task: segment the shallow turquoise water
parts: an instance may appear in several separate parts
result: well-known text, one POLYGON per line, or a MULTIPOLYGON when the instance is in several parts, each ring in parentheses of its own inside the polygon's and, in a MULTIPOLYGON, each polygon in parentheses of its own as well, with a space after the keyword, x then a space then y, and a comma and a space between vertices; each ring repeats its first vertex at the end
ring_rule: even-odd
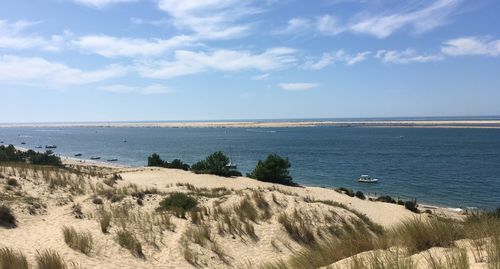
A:
POLYGON ((474 206, 491 209, 500 206, 500 129, 436 129, 414 128, 348 128, 330 127, 243 129, 234 128, 92 128, 88 127, 42 128, 0 128, 0 140, 8 144, 33 148, 37 145, 56 144, 56 153, 70 156, 81 152, 84 159, 99 155, 102 159, 119 158, 119 163, 131 165, 145 165, 148 155, 157 152, 165 159, 181 158, 191 164, 217 149, 226 152, 244 173, 251 171, 258 160, 270 153, 276 153, 289 158, 292 164, 292 174, 297 182, 306 185, 333 187, 343 186, 367 192, 411 198, 415 197, 420 201, 448 206, 474 206), (361 174, 368 174, 382 180, 379 184, 367 185, 357 183, 355 179, 361 174))

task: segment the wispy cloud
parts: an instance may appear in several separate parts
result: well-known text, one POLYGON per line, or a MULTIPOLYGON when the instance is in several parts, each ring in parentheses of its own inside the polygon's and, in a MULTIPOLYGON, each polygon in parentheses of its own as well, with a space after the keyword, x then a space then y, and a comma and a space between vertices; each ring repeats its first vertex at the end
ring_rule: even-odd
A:
POLYGON ((490 56, 495 57, 500 56, 500 39, 493 40, 488 37, 464 37, 450 40, 445 42, 441 49, 444 54, 452 56, 460 56, 475 55, 490 56))
POLYGON ((280 83, 279 86, 281 88, 284 90, 291 91, 303 91, 313 89, 319 87, 319 84, 315 83, 280 83))
POLYGON ((176 48, 192 45, 194 40, 192 37, 182 35, 173 37, 169 39, 148 39, 126 38, 122 38, 100 35, 83 36, 72 42, 74 44, 84 52, 88 52, 98 54, 105 57, 117 57, 121 56, 130 57, 145 57, 158 56, 176 48))
POLYGON ((140 0, 73 0, 75 3, 95 8, 101 9, 109 6, 114 4, 125 3, 136 2, 140 0))
POLYGON ((159 94, 165 94, 174 93, 175 91, 169 87, 159 84, 153 84, 145 86, 134 86, 119 84, 114 84, 116 85, 111 85, 99 87, 99 89, 110 92, 117 93, 137 93, 146 95, 159 94))
POLYGON ((375 58, 381 59, 382 62, 387 63, 405 64, 416 63, 423 63, 442 60, 445 58, 441 55, 422 55, 418 54, 415 50, 411 49, 407 49, 402 51, 390 50, 380 50, 376 53, 375 58))
POLYGON ((204 1, 194 0, 185 0, 181 1, 175 0, 158 0, 158 7, 169 14, 173 19, 173 25, 180 29, 187 29, 193 32, 196 37, 204 39, 229 39, 242 36, 248 33, 252 24, 240 22, 242 19, 250 15, 256 14, 262 11, 254 6, 251 0, 208 0, 204 1))
POLYGON ((251 70, 266 71, 278 69, 296 63, 295 55, 296 51, 292 49, 284 47, 267 49, 264 53, 256 54, 248 51, 226 50, 217 50, 210 52, 197 52, 181 50, 175 52, 174 60, 170 61, 161 61, 146 63, 139 67, 140 72, 144 77, 163 78, 163 79, 204 72, 211 70, 231 72, 245 70, 251 70))
POLYGON ((371 53, 370 51, 361 52, 354 54, 356 55, 351 55, 347 53, 342 49, 335 52, 328 53, 324 53, 318 60, 309 60, 302 66, 306 69, 316 70, 320 70, 326 67, 334 64, 340 62, 342 62, 348 65, 353 65, 362 61, 366 60, 371 53))
POLYGON ((265 74, 256 75, 251 78, 253 80, 264 80, 269 78, 271 74, 269 73, 263 73, 265 74))
POLYGON ((418 4, 408 4, 400 5, 396 10, 375 14, 365 11, 354 15, 347 22, 343 22, 336 16, 328 14, 313 18, 294 18, 288 21, 287 27, 277 33, 296 33, 305 29, 311 29, 321 34, 332 36, 347 32, 370 35, 382 39, 388 37, 397 31, 406 28, 412 29, 413 33, 420 34, 431 30, 450 22, 451 16, 455 14, 464 0, 437 0, 435 1, 422 1, 418 4))
POLYGON ((61 35, 52 35, 49 39, 35 34, 24 33, 27 29, 36 25, 40 24, 40 22, 24 21, 23 20, 19 21, 11 22, 3 20, 0 20, 0 48, 5 49, 16 50, 39 49, 47 51, 59 51, 63 47, 65 40, 70 34, 68 31, 61 35))
POLYGON ((426 6, 418 6, 415 8, 407 7, 408 11, 396 12, 385 15, 366 16, 365 18, 361 19, 349 27, 352 32, 362 33, 372 35, 378 38, 386 38, 396 31, 406 27, 412 27, 415 33, 423 33, 448 23, 450 17, 457 9, 463 0, 437 0, 426 6))
POLYGON ((69 67, 62 63, 52 62, 42 58, 36 57, 21 57, 9 55, 4 55, 0 57, 0 82, 7 84, 54 88, 60 89, 70 86, 89 84, 98 82, 113 78, 121 77, 127 73, 126 68, 116 65, 111 65, 101 69, 87 71, 69 67))

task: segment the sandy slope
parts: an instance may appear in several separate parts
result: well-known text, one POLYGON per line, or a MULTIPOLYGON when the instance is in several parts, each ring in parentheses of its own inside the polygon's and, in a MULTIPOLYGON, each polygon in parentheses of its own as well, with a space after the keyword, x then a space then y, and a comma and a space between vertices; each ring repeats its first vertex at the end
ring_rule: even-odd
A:
POLYGON ((193 267, 184 257, 181 239, 185 230, 193 225, 189 219, 171 218, 176 227, 174 232, 153 227, 156 238, 156 246, 147 242, 144 226, 150 225, 146 222, 134 222, 131 218, 126 221, 126 229, 135 232, 142 244, 146 259, 135 258, 128 250, 118 246, 115 235, 121 229, 118 220, 114 220, 109 234, 102 234, 97 218, 97 213, 100 206, 92 203, 92 196, 97 193, 103 195, 94 189, 113 173, 118 173, 123 177, 113 189, 123 188, 128 189, 131 183, 136 185, 135 189, 158 188, 158 194, 145 195, 144 206, 137 205, 136 200, 128 193, 121 202, 113 203, 105 199, 104 208, 125 206, 131 214, 154 213, 159 201, 173 191, 188 192, 188 188, 177 183, 188 183, 195 187, 217 188, 222 187, 229 189, 230 194, 219 197, 198 196, 198 201, 211 212, 206 221, 212 229, 212 241, 205 247, 193 243, 189 243, 189 249, 198 255, 198 266, 214 268, 232 267, 237 268, 252 268, 252 264, 259 264, 281 258, 289 257, 293 250, 301 249, 301 245, 291 239, 278 221, 278 217, 281 213, 292 214, 297 211, 309 217, 311 227, 318 229, 327 223, 326 216, 331 213, 338 225, 341 221, 352 221, 358 218, 351 211, 341 208, 310 201, 307 197, 317 200, 333 200, 365 214, 375 222, 384 226, 389 227, 416 215, 400 206, 386 203, 366 201, 344 195, 328 189, 307 187, 306 188, 290 187, 266 183, 243 177, 235 178, 225 178, 209 175, 197 175, 186 171, 158 168, 98 168, 92 171, 101 169, 105 175, 101 177, 90 174, 74 178, 80 182, 84 182, 85 194, 71 194, 69 187, 50 188, 45 179, 9 170, 0 170, 5 177, 16 178, 21 186, 6 191, 6 179, 0 179, 0 191, 1 203, 11 205, 18 219, 18 227, 13 229, 0 228, 0 247, 8 247, 22 251, 34 265, 36 252, 45 249, 53 249, 59 252, 67 262, 75 262, 83 268, 189 268, 193 267), (213 213, 218 204, 223 208, 230 210, 247 196, 252 198, 253 190, 258 190, 269 204, 273 216, 269 219, 261 219, 251 222, 259 239, 254 240, 247 236, 222 235, 217 232, 218 221, 213 213), (79 231, 89 231, 93 236, 95 243, 94 251, 88 256, 70 248, 65 244, 61 230, 63 226, 73 226, 79 231), (224 250, 228 263, 223 263, 210 247, 213 242, 217 242, 224 250), (26 197, 30 197, 44 206, 34 216, 28 213, 32 204, 26 202, 26 197), (76 204, 80 204, 84 215, 84 219, 76 219, 71 207, 76 204))

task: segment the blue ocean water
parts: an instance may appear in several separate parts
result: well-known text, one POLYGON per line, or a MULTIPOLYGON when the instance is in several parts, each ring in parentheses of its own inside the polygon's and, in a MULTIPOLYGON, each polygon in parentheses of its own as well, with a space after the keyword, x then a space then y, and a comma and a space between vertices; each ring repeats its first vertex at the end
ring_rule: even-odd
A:
POLYGON ((346 187, 366 192, 411 198, 416 197, 418 201, 445 206, 473 206, 490 209, 500 206, 500 129, 414 128, 351 128, 329 127, 285 128, 258 128, 254 129, 234 128, 101 128, 87 127, 39 128, 24 127, 20 128, 0 128, 0 142, 31 148, 37 145, 56 144, 55 153, 70 156, 80 152, 86 160, 93 156, 100 156, 104 160, 118 157, 118 163, 137 166, 145 165, 149 155, 156 152, 164 159, 180 158, 189 163, 196 162, 214 151, 221 150, 228 154, 243 173, 250 172, 259 159, 263 159, 270 153, 275 153, 288 157, 292 164, 291 172, 297 182, 304 185, 330 187, 346 187), (356 178, 363 173, 380 179, 380 183, 370 185, 357 183, 356 178))

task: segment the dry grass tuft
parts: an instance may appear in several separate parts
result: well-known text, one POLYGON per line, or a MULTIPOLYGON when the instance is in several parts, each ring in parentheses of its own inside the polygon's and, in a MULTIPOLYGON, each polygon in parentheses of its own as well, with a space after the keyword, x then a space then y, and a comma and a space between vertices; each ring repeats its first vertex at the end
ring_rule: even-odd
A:
POLYGON ((120 246, 125 248, 131 251, 132 254, 136 257, 141 258, 145 258, 145 256, 142 250, 142 246, 140 242, 137 239, 131 232, 124 230, 123 231, 119 231, 117 234, 117 240, 120 246))
POLYGON ((15 251, 9 248, 1 248, 0 251, 0 268, 3 269, 27 269, 29 268, 27 260, 25 256, 20 252, 15 251))
POLYGON ((88 232, 78 232, 72 227, 65 227, 67 226, 63 227, 63 231, 64 239, 67 245, 71 248, 79 251, 87 255, 88 255, 92 252, 93 248, 93 239, 92 235, 88 232))
POLYGON ((37 252, 36 259, 35 257, 38 267, 38 269, 67 269, 68 267, 65 262, 57 252, 53 250, 45 250, 41 252, 37 252))

